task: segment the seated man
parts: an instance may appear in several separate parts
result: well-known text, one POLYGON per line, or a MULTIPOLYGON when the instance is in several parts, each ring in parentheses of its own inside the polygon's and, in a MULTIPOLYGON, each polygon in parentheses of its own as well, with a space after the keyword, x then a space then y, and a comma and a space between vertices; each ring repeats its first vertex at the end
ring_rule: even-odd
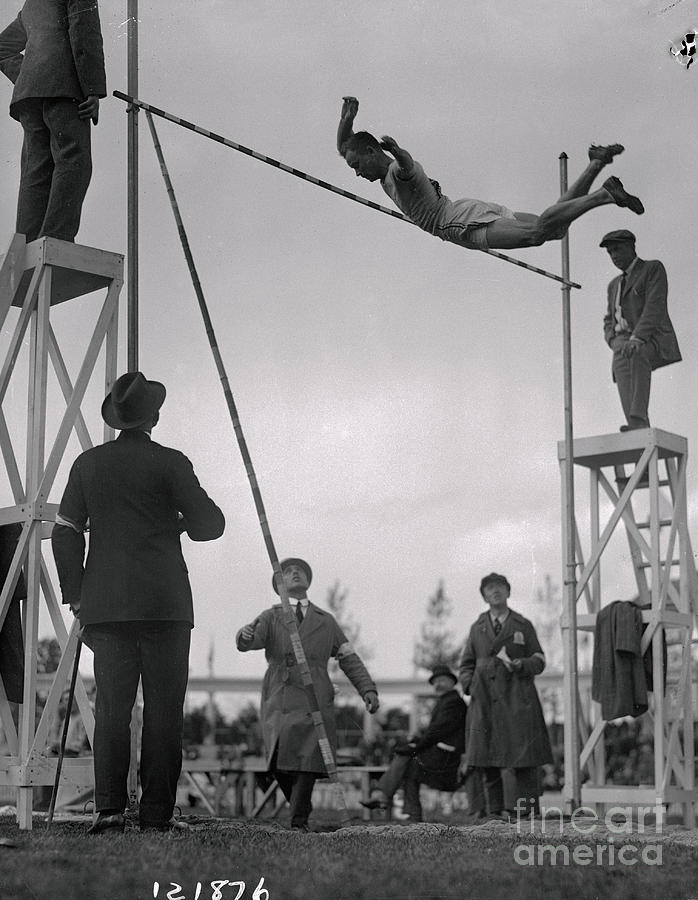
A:
POLYGON ((386 771, 379 780, 368 801, 360 801, 368 809, 386 809, 391 806, 393 795, 401 785, 404 789, 404 810, 408 817, 405 822, 422 822, 422 810, 419 793, 421 783, 438 790, 455 791, 459 785, 458 768, 465 745, 466 705, 455 688, 457 678, 447 665, 436 665, 429 680, 438 698, 433 710, 429 724, 422 736, 396 748, 395 755, 386 771))

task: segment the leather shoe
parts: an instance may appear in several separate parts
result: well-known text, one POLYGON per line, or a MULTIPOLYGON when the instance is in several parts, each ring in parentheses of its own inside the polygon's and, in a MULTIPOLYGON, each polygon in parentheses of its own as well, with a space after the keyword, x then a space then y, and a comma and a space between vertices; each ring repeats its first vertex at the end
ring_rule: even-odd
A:
POLYGON ((384 810, 388 809, 389 803, 386 799, 377 797, 373 797, 366 801, 361 800, 360 803, 364 808, 371 810, 379 809, 384 810))
POLYGON ((87 833, 93 835, 101 834, 110 831, 123 833, 125 829, 125 818, 122 813, 106 814, 100 812, 87 833))

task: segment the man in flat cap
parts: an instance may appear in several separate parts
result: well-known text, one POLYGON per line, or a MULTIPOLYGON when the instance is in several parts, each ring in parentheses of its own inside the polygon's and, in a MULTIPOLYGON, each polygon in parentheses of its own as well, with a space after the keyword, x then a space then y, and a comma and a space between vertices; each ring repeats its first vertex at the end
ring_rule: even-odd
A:
POLYGON ((98 124, 99 99, 106 96, 106 81, 100 19, 96 0, 26 0, 16 19, 0 33, 0 69, 14 84, 9 114, 21 123, 24 132, 16 229, 28 242, 45 235, 72 242, 78 232, 83 201, 91 178, 91 123, 98 124))
POLYGON ((617 386, 626 422, 619 430, 625 431, 649 427, 648 409, 652 370, 681 360, 678 343, 667 309, 667 276, 663 264, 657 260, 643 260, 637 257, 635 250, 636 236, 629 230, 621 229, 609 232, 603 238, 599 246, 606 248, 611 261, 623 273, 611 280, 608 286, 606 314, 604 318, 604 338, 613 352, 612 373, 617 386))
POLYGON ((202 488, 186 455, 156 443, 149 437, 167 393, 163 384, 148 380, 138 371, 118 377, 102 406, 102 416, 108 425, 121 431, 117 439, 83 452, 72 466, 52 534, 52 543, 63 599, 84 626, 84 642, 93 650, 96 693, 94 750, 96 819, 89 832, 123 831, 130 757, 130 718, 140 678, 143 689, 143 720, 140 774, 142 793, 139 808, 140 829, 165 831, 177 826, 172 817, 182 761, 183 706, 186 690, 191 629, 194 621, 191 589, 179 539, 184 531, 194 541, 215 540, 225 531, 224 515, 202 488), (89 551, 85 562, 85 531, 89 522, 89 551))
POLYGON ((541 673, 545 666, 545 657, 532 623, 507 605, 511 587, 506 577, 493 572, 481 579, 480 593, 490 609, 480 615, 470 630, 460 662, 459 679, 464 692, 471 697, 467 718, 465 764, 478 771, 483 780, 488 813, 492 816, 511 816, 511 810, 506 810, 501 769, 514 770, 516 800, 513 804, 517 817, 539 812, 539 767, 552 761, 552 752, 539 698, 534 683, 534 676, 541 673))
POLYGON ((459 785, 458 769, 465 745, 466 706, 456 687, 458 680, 448 665, 435 665, 429 681, 437 697, 428 726, 422 734, 396 747, 389 767, 379 780, 369 800, 360 802, 368 809, 387 809, 391 807, 393 796, 399 787, 404 787, 404 811, 409 822, 422 822, 422 808, 420 798, 420 785, 424 784, 434 789, 444 791, 455 791, 459 785))
MULTIPOLYGON (((289 629, 284 621, 281 603, 266 610, 238 632, 236 639, 238 649, 243 652, 264 649, 268 665, 262 688, 261 717, 267 764, 290 805, 290 823, 293 830, 308 831, 308 819, 312 810, 311 797, 315 780, 326 775, 308 697, 294 655, 289 629)), ((288 596, 295 601, 299 635, 308 663, 317 700, 332 751, 336 754, 336 730, 334 714, 334 690, 328 674, 328 659, 337 658, 340 667, 364 701, 367 710, 373 715, 379 708, 376 686, 363 663, 333 616, 308 600, 307 592, 312 580, 312 572, 308 563, 299 557, 281 560, 280 566, 288 596)), ((272 578, 273 589, 278 594, 277 582, 272 578)))

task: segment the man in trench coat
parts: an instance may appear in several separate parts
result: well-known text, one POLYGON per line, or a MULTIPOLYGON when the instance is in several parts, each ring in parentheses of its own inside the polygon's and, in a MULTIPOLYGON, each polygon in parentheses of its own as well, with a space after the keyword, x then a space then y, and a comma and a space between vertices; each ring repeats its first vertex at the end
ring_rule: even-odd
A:
MULTIPOLYGON (((256 619, 238 631, 236 641, 239 651, 264 649, 268 665, 262 686, 261 717, 267 763, 290 805, 291 828, 307 832, 309 815, 312 809, 311 797, 315 779, 326 774, 306 693, 295 659, 288 629, 283 620, 283 610, 280 604, 262 612, 256 619)), ((311 567, 303 559, 287 558, 280 565, 289 597, 297 601, 296 615, 299 620, 299 632, 332 751, 336 754, 336 731, 334 715, 334 690, 327 671, 328 660, 333 656, 365 702, 367 710, 372 714, 378 710, 379 704, 375 683, 332 614, 307 601, 307 591, 312 579, 311 567)), ((279 592, 272 578, 274 590, 279 592)))
POLYGON ((503 575, 492 573, 482 579, 480 591, 490 610, 482 613, 471 628, 460 662, 459 677, 464 693, 471 695, 466 724, 465 765, 479 770, 484 782, 489 815, 506 815, 501 769, 513 769, 516 779, 516 815, 524 817, 539 810, 538 767, 552 761, 552 752, 539 698, 534 683, 534 676, 541 673, 545 666, 545 658, 532 623, 507 605, 511 586, 503 575))

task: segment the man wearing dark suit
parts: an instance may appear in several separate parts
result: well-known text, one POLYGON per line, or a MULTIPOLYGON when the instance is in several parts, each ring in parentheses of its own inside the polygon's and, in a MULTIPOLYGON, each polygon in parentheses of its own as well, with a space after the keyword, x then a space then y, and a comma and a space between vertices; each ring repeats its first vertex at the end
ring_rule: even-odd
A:
POLYGON ((622 273, 611 281, 608 287, 607 310, 604 320, 604 338, 613 352, 612 374, 618 389, 627 424, 621 426, 621 432, 649 427, 648 407, 651 383, 651 374, 654 369, 682 360, 677 339, 667 311, 667 276, 663 264, 657 260, 640 260, 635 253, 635 234, 625 229, 608 232, 599 245, 606 248, 612 262, 622 273))
POLYGON ((455 791, 459 785, 458 769, 465 746, 466 705, 460 695, 455 689, 457 678, 447 665, 436 665, 429 681, 438 696, 428 725, 423 734, 395 748, 395 754, 388 768, 379 780, 369 800, 360 802, 368 809, 390 808, 394 794, 401 785, 404 789, 404 810, 410 822, 422 822, 422 808, 420 798, 420 785, 424 784, 437 790, 455 791))
POLYGON ((82 205, 92 173, 90 121, 97 125, 99 112, 99 98, 106 96, 106 81, 100 20, 96 0, 27 0, 16 19, 0 33, 0 69, 14 84, 9 114, 21 123, 24 133, 16 231, 25 235, 28 242, 45 235, 73 242, 79 227, 82 205))
POLYGON ((192 595, 179 538, 183 531, 195 542, 217 539, 226 526, 222 512, 200 486, 189 460, 179 451, 159 445, 149 438, 166 394, 164 386, 134 371, 118 378, 102 406, 102 416, 109 426, 122 430, 117 439, 83 452, 73 464, 51 537, 64 602, 79 616, 86 644, 93 650, 96 688, 94 759, 96 820, 90 831, 123 830, 130 756, 130 718, 140 677, 143 689, 143 721, 140 772, 142 794, 139 811, 141 828, 165 830, 175 826, 172 816, 182 760, 183 705, 187 684, 190 634, 193 623, 192 595), (90 539, 86 563, 84 532, 89 523, 90 539))

